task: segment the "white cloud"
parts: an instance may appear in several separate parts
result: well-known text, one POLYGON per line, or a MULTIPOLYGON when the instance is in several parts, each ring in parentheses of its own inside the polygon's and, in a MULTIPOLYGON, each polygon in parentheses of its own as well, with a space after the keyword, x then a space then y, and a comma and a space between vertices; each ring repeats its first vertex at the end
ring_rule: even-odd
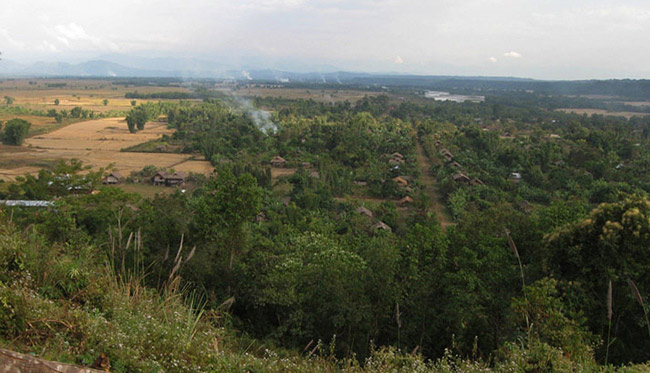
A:
POLYGON ((65 37, 72 40, 94 40, 95 38, 90 37, 85 31, 82 27, 74 23, 70 23, 69 25, 59 25, 55 26, 55 31, 65 37))
POLYGON ((58 48, 47 40, 43 40, 39 46, 36 48, 42 51, 51 52, 58 52, 58 48))
POLYGON ((116 51, 120 50, 119 49, 118 45, 109 40, 88 34, 83 27, 73 22, 66 25, 60 24, 56 25, 51 33, 58 42, 68 48, 73 50, 94 49, 116 51))
POLYGON ((248 1, 240 1, 239 6, 244 10, 251 11, 272 12, 293 9, 298 8, 304 5, 305 0, 252 0, 248 1))
POLYGON ((13 46, 21 49, 25 47, 25 43, 22 42, 15 39, 9 34, 8 30, 2 29, 0 29, 0 36, 13 46))
POLYGON ((509 52, 503 53, 504 57, 513 58, 520 58, 522 57, 521 54, 515 51, 511 51, 509 52))
POLYGON ((346 70, 388 71, 399 65, 400 71, 427 74, 478 75, 494 73, 541 78, 650 77, 650 48, 638 47, 650 44, 650 1, 636 0, 577 0, 571 1, 471 0, 463 1, 441 0, 184 0, 112 0, 108 2, 69 0, 30 0, 4 3, 0 15, 0 47, 6 58, 25 61, 32 60, 94 58, 116 50, 125 54, 195 57, 229 61, 237 69, 271 66, 275 57, 290 61, 300 60, 302 65, 327 65, 346 70))
POLYGON ((57 36, 56 38, 58 41, 66 46, 68 46, 70 45, 69 40, 62 36, 57 36))

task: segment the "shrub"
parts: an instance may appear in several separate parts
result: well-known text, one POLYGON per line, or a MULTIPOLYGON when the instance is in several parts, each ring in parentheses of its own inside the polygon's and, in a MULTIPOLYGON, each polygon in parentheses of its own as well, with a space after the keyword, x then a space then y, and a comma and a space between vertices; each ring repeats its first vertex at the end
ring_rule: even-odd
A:
POLYGON ((22 119, 15 118, 7 122, 5 126, 3 140, 2 138, 4 144, 13 145, 21 145, 24 139, 27 135, 29 129, 32 124, 22 119))

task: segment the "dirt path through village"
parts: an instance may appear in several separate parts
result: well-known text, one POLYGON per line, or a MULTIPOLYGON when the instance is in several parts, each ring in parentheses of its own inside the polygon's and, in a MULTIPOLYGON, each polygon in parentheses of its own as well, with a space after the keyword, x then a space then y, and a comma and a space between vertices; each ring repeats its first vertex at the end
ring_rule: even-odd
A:
POLYGON ((425 187, 425 191, 430 199, 430 210, 434 212, 438 218, 442 229, 445 230, 450 226, 455 224, 447 213, 436 188, 437 182, 432 174, 432 162, 425 154, 419 140, 417 143, 417 161, 421 171, 421 179, 425 187))

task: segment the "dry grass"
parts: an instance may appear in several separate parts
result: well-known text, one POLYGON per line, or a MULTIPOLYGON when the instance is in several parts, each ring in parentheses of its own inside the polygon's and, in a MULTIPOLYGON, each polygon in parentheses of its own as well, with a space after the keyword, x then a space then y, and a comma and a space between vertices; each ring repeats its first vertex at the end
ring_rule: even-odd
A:
MULTIPOLYGON (((125 87, 121 85, 112 85, 110 81, 100 80, 33 80, 37 85, 29 85, 29 79, 18 79, 14 80, 7 80, 0 82, 0 97, 9 96, 15 98, 14 106, 20 106, 36 110, 47 110, 51 109, 64 110, 70 110, 78 105, 85 109, 100 112, 106 112, 111 110, 126 111, 131 110, 131 100, 124 97, 126 93, 136 91, 144 93, 178 91, 183 92, 189 92, 188 88, 176 87, 125 87), (66 87, 48 87, 47 83, 65 83, 66 87), (60 101, 59 105, 53 105, 56 98, 60 101), (103 105, 103 99, 108 99, 108 105, 103 105)), ((136 99, 137 103, 164 101, 166 100, 144 100, 136 99)))
POLYGON ((110 118, 76 123, 47 134, 27 139, 22 147, 10 147, 4 146, 0 148, 0 178, 6 180, 12 180, 17 176, 27 173, 36 173, 42 166, 43 162, 50 162, 55 160, 76 158, 96 169, 107 166, 112 163, 116 169, 124 174, 140 170, 147 165, 153 165, 158 167, 173 168, 178 171, 205 173, 212 172, 213 168, 209 162, 191 159, 191 155, 183 154, 143 153, 134 153, 120 152, 121 149, 154 139, 158 138, 163 134, 168 134, 172 132, 162 123, 148 123, 146 129, 135 134, 129 133, 126 124, 122 118, 110 118))
POLYGON ((556 110, 568 113, 573 113, 582 115, 583 114, 591 115, 596 114, 608 116, 621 116, 626 118, 630 118, 634 116, 646 116, 650 115, 650 113, 623 112, 610 112, 605 110, 599 109, 574 108, 573 108, 561 108, 556 110))
POLYGON ((119 188, 129 193, 135 193, 140 195, 146 198, 151 198, 158 194, 171 194, 177 189, 163 186, 155 186, 148 183, 141 183, 139 184, 120 184, 113 187, 119 188))
POLYGON ((632 106, 643 107, 650 106, 650 101, 624 101, 626 102, 622 102, 626 105, 632 106))
POLYGON ((280 177, 291 176, 296 173, 296 169, 294 168, 278 168, 273 167, 271 170, 272 177, 274 180, 280 178, 280 177))

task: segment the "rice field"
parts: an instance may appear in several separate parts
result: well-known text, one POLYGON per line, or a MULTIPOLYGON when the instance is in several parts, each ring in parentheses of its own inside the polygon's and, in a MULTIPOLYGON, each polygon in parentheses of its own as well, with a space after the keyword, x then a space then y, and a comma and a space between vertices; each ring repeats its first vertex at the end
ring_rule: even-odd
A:
POLYGON ((630 118, 634 116, 646 116, 650 115, 650 113, 634 112, 612 112, 601 109, 576 108, 561 108, 556 110, 567 113, 584 114, 589 116, 595 114, 607 116, 621 116, 626 118, 630 118))
MULTIPOLYGON (((42 110, 46 111, 50 109, 63 110, 69 110, 78 106, 97 112, 120 111, 127 111, 131 109, 131 99, 124 98, 126 93, 137 91, 141 93, 164 92, 190 92, 186 87, 179 87, 139 86, 138 87, 119 85, 106 80, 63 79, 54 79, 50 80, 44 79, 33 80, 25 79, 12 79, 0 81, 0 97, 9 96, 15 99, 13 105, 36 110, 42 110), (51 86, 57 84, 65 84, 65 86, 51 86), (109 100, 105 106, 104 100, 109 100), (58 99, 58 106, 54 103, 58 99)), ((166 100, 146 100, 136 99, 137 104, 150 101, 155 102, 166 100)))
POLYGON ((165 168, 172 168, 177 171, 207 173, 214 169, 209 162, 201 159, 194 159, 192 155, 186 154, 140 153, 120 152, 121 149, 158 138, 164 134, 171 134, 172 130, 168 129, 164 123, 148 123, 144 130, 134 134, 129 133, 124 118, 106 118, 75 123, 46 134, 28 138, 22 146, 0 146, 0 179, 11 180, 26 173, 37 173, 44 165, 52 164, 61 159, 79 159, 94 169, 111 165, 118 171, 126 175, 133 171, 137 171, 148 165, 165 168))

